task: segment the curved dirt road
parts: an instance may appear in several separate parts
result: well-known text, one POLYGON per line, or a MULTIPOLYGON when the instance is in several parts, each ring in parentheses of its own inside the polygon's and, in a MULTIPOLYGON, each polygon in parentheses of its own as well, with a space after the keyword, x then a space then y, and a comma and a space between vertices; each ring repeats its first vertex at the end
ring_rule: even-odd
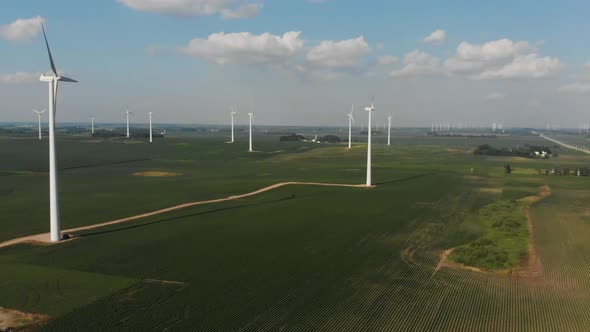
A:
MULTIPOLYGON (((105 226, 117 224, 144 218, 181 209, 195 206, 221 202, 235 200, 255 195, 281 187, 289 185, 308 185, 319 186, 342 187, 367 188, 367 186, 362 184, 357 185, 345 184, 322 183, 310 182, 282 182, 259 189, 255 191, 243 194, 230 196, 229 197, 209 200, 186 203, 154 211, 133 216, 96 224, 62 230, 62 232, 69 233, 74 233, 79 231, 93 229, 105 226)), ((0 243, 0 248, 8 247, 16 244, 25 243, 53 244, 49 240, 49 233, 38 234, 17 238, 0 243)))

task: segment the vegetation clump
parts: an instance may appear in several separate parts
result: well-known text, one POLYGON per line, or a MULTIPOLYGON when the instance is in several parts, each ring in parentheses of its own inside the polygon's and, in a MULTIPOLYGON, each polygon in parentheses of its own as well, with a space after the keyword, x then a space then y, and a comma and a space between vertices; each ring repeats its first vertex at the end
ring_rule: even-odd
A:
POLYGON ((489 144, 482 144, 477 147, 474 151, 475 155, 502 156, 513 156, 529 158, 541 158, 546 159, 551 158, 552 152, 550 147, 544 146, 539 146, 527 145, 515 147, 504 147, 498 148, 493 146, 489 144))
POLYGON ((480 238, 470 243, 456 248, 449 256, 449 260, 462 264, 491 271, 510 269, 518 265, 527 254, 529 237, 526 213, 527 204, 512 200, 500 200, 487 205, 478 211, 478 217, 484 228, 484 232, 480 238))

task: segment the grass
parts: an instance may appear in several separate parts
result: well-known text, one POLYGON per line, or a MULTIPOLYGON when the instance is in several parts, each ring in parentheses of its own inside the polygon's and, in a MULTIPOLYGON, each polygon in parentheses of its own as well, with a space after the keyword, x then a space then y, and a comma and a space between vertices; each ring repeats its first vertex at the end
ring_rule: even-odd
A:
MULTIPOLYGON (((590 323, 590 286, 586 277, 590 246, 586 245, 590 224, 583 220, 590 195, 584 194, 588 179, 540 176, 532 173, 503 175, 504 162, 454 151, 469 148, 471 142, 459 139, 395 138, 393 147, 374 146, 374 177, 379 184, 375 189, 290 186, 239 200, 189 208, 118 225, 81 232, 82 238, 55 246, 17 246, 0 250, 0 263, 11 271, 0 278, 0 305, 30 312, 49 313, 56 318, 43 328, 48 331, 77 329, 96 330, 304 331, 309 330, 358 331, 436 331, 561 330, 584 331, 590 323), (488 234, 502 250, 519 243, 500 238, 521 230, 506 218, 496 219, 497 210, 508 216, 520 207, 514 202, 542 184, 550 185, 554 195, 531 208, 535 223, 536 242, 548 283, 533 283, 523 279, 493 278, 475 272, 444 267, 436 270, 442 250, 464 246, 488 234), (479 188, 499 188, 503 191, 483 191, 479 188), (144 282, 150 278, 164 282, 144 282)), ((89 143, 82 139, 61 138, 63 168, 60 180, 64 227, 95 223, 185 202, 247 192, 280 181, 309 181, 363 183, 365 147, 359 143, 350 151, 341 146, 296 143, 280 144, 275 136, 260 139, 255 149, 274 153, 246 153, 246 144, 225 144, 221 138, 188 136, 147 144, 89 143), (183 173, 175 177, 139 177, 132 174, 150 171, 183 173)), ((27 141, 0 140, 0 145, 11 155, 10 162, 0 164, 0 194, 2 238, 47 231, 45 155, 32 139, 27 141)), ((513 167, 531 168, 544 167, 543 161, 512 161, 513 167)), ((574 165, 587 159, 568 159, 574 165)))

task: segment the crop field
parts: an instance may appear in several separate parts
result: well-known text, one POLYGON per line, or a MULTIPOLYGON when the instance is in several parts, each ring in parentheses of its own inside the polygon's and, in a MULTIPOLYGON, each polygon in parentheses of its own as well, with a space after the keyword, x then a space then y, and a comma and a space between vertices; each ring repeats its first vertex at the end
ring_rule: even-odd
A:
MULTIPOLYGON (((559 158, 548 160, 507 157, 474 156, 472 150, 478 145, 548 144, 535 136, 511 136, 483 139, 434 137, 398 132, 390 146, 374 145, 374 188, 289 185, 240 199, 189 207, 128 222, 78 232, 79 238, 56 245, 21 244, 0 249, 0 306, 53 317, 40 331, 84 330, 329 331, 587 331, 590 322, 590 177, 550 176, 536 172, 558 163, 563 167, 589 167, 590 157, 561 148, 559 158), (509 256, 515 273, 508 273, 506 267, 475 270, 443 262, 444 252, 486 238, 498 239, 498 234, 489 235, 496 207, 523 225, 531 221, 530 257, 509 256), (537 195, 543 186, 550 188, 550 195, 526 207, 521 199, 537 195), (515 169, 512 174, 503 174, 507 162, 515 169)), ((366 144, 356 143, 350 151, 343 145, 281 142, 273 135, 260 135, 253 146, 257 153, 248 153, 244 136, 235 144, 224 144, 225 137, 215 134, 168 137, 152 144, 63 136, 59 139, 60 195, 63 228, 100 223, 185 203, 247 193, 276 183, 291 181, 354 184, 365 183, 366 144)), ((48 231, 47 144, 30 138, 0 138, 0 203, 0 241, 48 231)), ((515 246, 521 252, 526 246, 526 228, 520 228, 515 246)))

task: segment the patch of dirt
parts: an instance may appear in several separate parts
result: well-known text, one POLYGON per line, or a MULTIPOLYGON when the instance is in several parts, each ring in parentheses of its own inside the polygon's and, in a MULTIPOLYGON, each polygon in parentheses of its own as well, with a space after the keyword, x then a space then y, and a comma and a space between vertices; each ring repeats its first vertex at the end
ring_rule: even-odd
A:
POLYGON ((159 171, 148 171, 146 172, 138 172, 133 174, 134 176, 151 177, 167 177, 180 176, 184 174, 180 173, 171 172, 159 171))
POLYGON ((20 330, 32 330, 43 325, 49 321, 51 317, 47 315, 31 313, 23 312, 16 310, 0 307, 0 328, 12 328, 20 330))
POLYGON ((503 188, 478 188, 475 190, 482 193, 497 194, 502 194, 503 190, 503 188))
POLYGON ((451 154, 458 154, 467 155, 471 155, 473 154, 473 150, 469 149, 463 149, 451 148, 447 148, 444 150, 448 152, 451 154))

